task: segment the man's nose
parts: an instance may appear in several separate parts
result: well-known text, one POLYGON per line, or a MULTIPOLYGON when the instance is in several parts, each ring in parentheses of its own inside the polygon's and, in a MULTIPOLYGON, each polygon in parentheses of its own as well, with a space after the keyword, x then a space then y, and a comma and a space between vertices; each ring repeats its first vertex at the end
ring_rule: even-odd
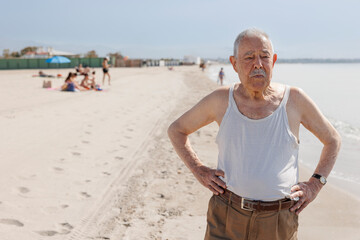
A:
POLYGON ((254 61, 254 67, 257 69, 259 69, 263 67, 261 57, 259 56, 255 56, 255 61, 254 59, 255 63, 254 61))

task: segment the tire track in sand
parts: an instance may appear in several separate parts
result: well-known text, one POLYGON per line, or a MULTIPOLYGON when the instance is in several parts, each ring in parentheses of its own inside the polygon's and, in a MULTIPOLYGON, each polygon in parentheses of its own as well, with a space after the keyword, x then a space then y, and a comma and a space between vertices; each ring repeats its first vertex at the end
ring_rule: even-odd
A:
MULTIPOLYGON (((79 225, 75 227, 70 235, 65 239, 69 240, 90 239, 97 239, 102 237, 98 236, 97 227, 111 211, 117 201, 119 190, 126 180, 130 178, 134 171, 141 161, 132 161, 130 160, 127 165, 120 169, 117 177, 105 188, 104 192, 99 196, 103 196, 97 200, 89 211, 88 215, 82 218, 79 225)), ((149 142, 157 135, 159 130, 161 130, 162 124, 160 124, 165 122, 163 118, 157 120, 152 129, 148 133, 144 139, 144 141, 140 142, 134 153, 128 158, 134 160, 139 158, 142 153, 146 151, 149 142)))

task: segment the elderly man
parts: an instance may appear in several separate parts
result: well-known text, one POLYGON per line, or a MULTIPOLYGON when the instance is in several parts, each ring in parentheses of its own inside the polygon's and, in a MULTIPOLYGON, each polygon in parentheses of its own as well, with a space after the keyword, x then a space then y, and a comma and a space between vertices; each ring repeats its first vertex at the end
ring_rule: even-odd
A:
POLYGON ((313 201, 323 186, 334 165, 340 146, 340 136, 314 103, 301 89, 271 82, 272 72, 277 56, 273 51, 273 46, 267 34, 257 29, 249 29, 239 34, 234 44, 234 55, 229 58, 241 81, 232 86, 219 88, 204 98, 169 127, 168 133, 174 147, 178 154, 200 183, 212 191, 213 195, 209 203, 205 239, 260 239, 273 240, 297 239, 298 215, 309 203, 313 201), (300 123, 317 137, 323 144, 322 154, 313 175, 305 182, 298 182, 299 127, 300 123), (203 164, 190 145, 188 135, 214 121, 218 122, 219 130, 216 140, 219 148, 218 165, 217 169, 211 169, 203 164))

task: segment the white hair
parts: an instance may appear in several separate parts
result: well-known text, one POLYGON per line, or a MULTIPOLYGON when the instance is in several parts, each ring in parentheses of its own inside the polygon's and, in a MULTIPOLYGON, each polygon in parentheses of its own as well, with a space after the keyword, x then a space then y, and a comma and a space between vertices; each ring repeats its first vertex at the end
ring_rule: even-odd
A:
POLYGON ((256 28, 249 28, 240 33, 237 37, 234 43, 234 54, 235 58, 237 58, 238 48, 242 41, 245 37, 254 36, 256 36, 265 37, 270 43, 272 51, 274 54, 274 50, 273 45, 268 35, 268 34, 261 30, 256 28))

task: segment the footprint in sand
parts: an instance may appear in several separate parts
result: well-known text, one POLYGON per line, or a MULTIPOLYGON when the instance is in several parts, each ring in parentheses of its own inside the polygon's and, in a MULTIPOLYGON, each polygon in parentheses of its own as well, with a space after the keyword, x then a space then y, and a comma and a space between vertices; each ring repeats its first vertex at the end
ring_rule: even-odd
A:
POLYGON ((78 152, 72 152, 72 155, 76 156, 80 156, 82 154, 78 152))
POLYGON ((123 160, 125 158, 118 156, 117 156, 113 159, 119 160, 123 160))
POLYGON ((31 191, 27 188, 25 187, 19 187, 17 188, 20 193, 25 194, 31 191))
POLYGON ((89 144, 91 142, 84 140, 83 139, 82 143, 87 144, 89 144))
POLYGON ((38 234, 42 236, 53 236, 57 234, 59 234, 59 232, 51 230, 47 230, 45 231, 37 231, 38 234))
POLYGON ((65 223, 61 223, 59 224, 60 226, 69 230, 73 229, 74 227, 70 224, 66 222, 65 223))
POLYGON ((59 206, 62 208, 68 208, 70 206, 66 204, 63 204, 59 206))
POLYGON ((123 136, 128 139, 132 139, 132 137, 130 136, 123 136))
POLYGON ((23 223, 15 219, 0 219, 0 223, 3 224, 12 225, 20 227, 23 227, 24 225, 23 223))
POLYGON ((85 134, 90 135, 91 135, 91 132, 87 131, 85 131, 85 134))
POLYGON ((125 148, 129 148, 125 145, 120 145, 120 147, 125 148))
POLYGON ((110 176, 111 174, 112 173, 104 172, 102 173, 105 175, 106 175, 110 176))
POLYGON ((66 222, 64 223, 59 223, 59 227, 61 230, 60 229, 60 234, 69 234, 74 227, 70 224, 66 222))
POLYGON ((80 195, 86 198, 90 198, 92 196, 86 192, 81 192, 80 195))
POLYGON ((53 167, 53 170, 57 172, 61 172, 65 169, 63 169, 59 167, 53 167))
POLYGON ((135 131, 131 128, 128 128, 127 131, 131 131, 129 132, 135 131))

